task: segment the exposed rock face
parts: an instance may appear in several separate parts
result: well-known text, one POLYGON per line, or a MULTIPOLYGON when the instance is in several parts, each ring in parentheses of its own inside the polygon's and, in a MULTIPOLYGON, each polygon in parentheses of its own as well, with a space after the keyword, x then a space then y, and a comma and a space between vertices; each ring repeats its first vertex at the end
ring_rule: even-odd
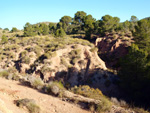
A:
POLYGON ((100 55, 105 62, 107 62, 108 67, 113 67, 116 63, 118 60, 118 59, 122 57, 128 53, 128 48, 131 44, 133 41, 132 42, 132 37, 127 36, 125 35, 126 36, 121 36, 118 34, 113 34, 115 35, 109 34, 107 36, 99 38, 97 38, 95 44, 98 48, 100 53, 100 55))
POLYGON ((56 52, 56 56, 50 59, 49 61, 49 59, 45 62, 51 61, 51 63, 49 64, 42 64, 42 63, 37 66, 36 67, 35 71, 34 71, 33 75, 37 76, 37 73, 35 72, 40 72, 38 73, 39 75, 43 74, 44 76, 44 81, 48 81, 52 79, 62 80, 61 79, 68 81, 72 86, 77 85, 78 85, 80 81, 79 79, 83 79, 81 80, 83 81, 87 80, 90 74, 90 70, 98 69, 107 70, 107 69, 104 62, 98 57, 97 52, 92 52, 90 51, 91 47, 87 46, 77 45, 77 47, 75 49, 71 47, 74 45, 70 45, 65 48, 66 49, 61 49, 57 51, 56 52), (70 55, 73 54, 74 54, 74 51, 79 53, 74 56, 70 55), (45 73, 43 67, 46 66, 44 67, 48 69, 45 69, 45 73), (74 60, 74 61, 71 60, 75 59, 74 60))

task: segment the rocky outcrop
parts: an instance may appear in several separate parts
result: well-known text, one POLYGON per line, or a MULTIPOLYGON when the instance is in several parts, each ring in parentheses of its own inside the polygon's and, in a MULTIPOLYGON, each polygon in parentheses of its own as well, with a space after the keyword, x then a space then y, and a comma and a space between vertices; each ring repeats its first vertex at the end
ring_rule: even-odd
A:
POLYGON ((87 80, 91 72, 89 71, 96 69, 107 70, 107 69, 104 62, 98 57, 97 52, 92 52, 90 51, 91 47, 88 46, 76 45, 77 46, 75 49, 71 47, 74 45, 70 45, 65 48, 57 51, 56 52, 56 56, 51 58, 52 59, 44 60, 46 62, 51 62, 50 64, 42 63, 41 63, 37 65, 35 70, 33 73, 34 77, 35 76, 43 74, 44 76, 44 81, 48 81, 52 79, 62 80, 60 79, 62 79, 70 83, 74 86, 74 85, 78 85, 80 81, 79 79, 81 79, 82 82, 87 80), (38 71, 38 75, 37 73, 38 71))
POLYGON ((98 48, 100 50, 98 50, 100 53, 100 57, 102 57, 102 59, 106 62, 108 67, 112 67, 117 63, 118 59, 122 57, 128 53, 128 48, 131 44, 133 42, 132 39, 133 39, 130 35, 130 37, 127 35, 121 36, 121 34, 108 34, 107 36, 99 38, 96 39, 95 44, 98 48))

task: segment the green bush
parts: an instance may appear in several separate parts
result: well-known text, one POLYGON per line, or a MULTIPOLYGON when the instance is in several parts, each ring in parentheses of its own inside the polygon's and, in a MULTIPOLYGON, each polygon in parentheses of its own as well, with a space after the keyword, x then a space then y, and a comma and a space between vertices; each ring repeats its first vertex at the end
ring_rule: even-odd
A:
POLYGON ((51 59, 53 57, 57 56, 57 54, 58 53, 49 51, 44 54, 44 55, 47 59, 51 59))
POLYGON ((8 39, 4 34, 1 38, 1 42, 5 44, 6 43, 8 42, 8 39))
POLYGON ((19 81, 20 77, 16 74, 14 73, 10 73, 6 79, 10 80, 14 80, 19 81))
POLYGON ((41 72, 44 74, 47 72, 52 72, 54 70, 52 69, 47 65, 45 65, 41 68, 41 72))
POLYGON ((17 32, 19 30, 15 27, 13 27, 11 31, 13 34, 13 32, 17 32))
POLYGON ((39 46, 37 45, 33 48, 35 49, 33 49, 37 56, 38 57, 42 55, 42 53, 43 49, 39 46))
POLYGON ((102 101, 98 104, 90 103, 89 108, 89 109, 93 111, 97 111, 98 113, 103 112, 109 111, 110 110, 112 105, 111 101, 109 101, 109 99, 103 95, 101 91, 98 89, 91 88, 87 85, 82 85, 84 86, 78 86, 80 87, 74 86, 76 87, 71 88, 71 91, 77 94, 87 97, 98 100, 102 101))
POLYGON ((66 67, 68 67, 68 63, 66 62, 65 58, 61 58, 61 64, 62 64, 66 67))
POLYGON ((32 52, 33 51, 33 47, 31 46, 28 47, 24 49, 28 51, 28 52, 32 52))
POLYGON ((28 51, 24 50, 24 51, 20 53, 20 57, 22 58, 28 55, 28 51))
POLYGON ((63 83, 62 85, 61 81, 57 82, 59 81, 52 81, 54 82, 49 82, 46 86, 46 92, 48 93, 52 93, 56 95, 58 94, 62 94, 60 92, 60 90, 64 90, 65 89, 63 83))
POLYGON ((91 88, 87 85, 83 85, 83 86, 76 87, 76 86, 72 88, 71 87, 71 91, 77 94, 83 95, 83 96, 95 99, 99 99, 103 96, 102 92, 98 89, 91 88))
POLYGON ((106 112, 110 111, 111 107, 112 107, 112 103, 105 97, 103 97, 102 99, 101 97, 101 102, 97 105, 96 106, 96 110, 98 113, 102 112, 106 112))
POLYGON ((74 65, 77 61, 78 59, 79 61, 80 57, 81 49, 75 49, 77 50, 72 50, 69 54, 70 60, 71 58, 70 63, 74 65))
POLYGON ((19 107, 24 107, 25 106, 29 111, 29 113, 40 113, 40 108, 35 102, 33 99, 29 99, 25 98, 25 99, 16 100, 16 105, 19 107))
POLYGON ((78 60, 80 58, 74 58, 71 60, 71 64, 75 65, 75 64, 78 60))
POLYGON ((44 85, 44 82, 39 78, 32 78, 34 79, 30 80, 31 86, 36 89, 42 89, 44 85))
POLYGON ((30 57, 26 56, 22 58, 22 63, 29 64, 30 64, 30 57))
POLYGON ((55 36, 58 37, 62 37, 66 36, 66 35, 65 31, 61 28, 59 29, 57 29, 55 33, 55 36))
POLYGON ((0 72, 0 77, 2 77, 7 78, 9 75, 8 71, 5 70, 0 72))
POLYGON ((89 50, 92 52, 97 52, 98 50, 98 48, 94 47, 89 50))

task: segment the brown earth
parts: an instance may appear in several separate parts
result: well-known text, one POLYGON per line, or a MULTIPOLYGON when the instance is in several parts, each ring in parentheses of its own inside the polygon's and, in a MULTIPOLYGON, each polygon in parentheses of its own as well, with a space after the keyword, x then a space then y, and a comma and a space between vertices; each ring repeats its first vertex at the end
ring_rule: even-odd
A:
POLYGON ((2 110, 2 113, 27 113, 29 112, 25 109, 17 107, 14 103, 14 100, 27 98, 32 99, 34 99, 36 101, 37 105, 39 105, 41 109, 41 113, 90 113, 90 112, 85 110, 74 104, 69 103, 61 100, 55 97, 45 94, 38 92, 38 91, 31 88, 20 85, 20 83, 16 81, 7 80, 2 78, 0 78, 0 113, 1 113, 2 110))

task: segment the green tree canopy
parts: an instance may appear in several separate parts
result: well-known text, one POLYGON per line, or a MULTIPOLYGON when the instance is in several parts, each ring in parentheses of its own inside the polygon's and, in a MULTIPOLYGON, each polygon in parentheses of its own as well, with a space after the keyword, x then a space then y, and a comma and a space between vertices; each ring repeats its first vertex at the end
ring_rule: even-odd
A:
POLYGON ((72 22, 72 18, 69 16, 64 16, 60 19, 60 23, 61 22, 67 26, 72 22))
POLYGON ((49 29, 48 25, 47 25, 43 23, 42 22, 39 26, 39 27, 41 30, 41 34, 44 35, 48 35, 49 33, 49 29))
POLYGON ((130 19, 130 22, 134 22, 134 23, 138 21, 138 18, 136 16, 132 15, 130 19))
POLYGON ((58 29, 62 28, 62 24, 63 26, 62 22, 58 22, 60 23, 57 23, 57 29, 58 29))
POLYGON ((73 33, 82 33, 84 31, 83 28, 84 20, 87 14, 83 11, 79 11, 75 13, 74 18, 72 23, 73 25, 73 30, 72 28, 73 33))
POLYGON ((144 104, 148 102, 150 105, 149 100, 149 96, 147 95, 150 95, 149 87, 150 85, 150 73, 149 67, 150 69, 150 62, 149 55, 146 50, 140 49, 139 49, 137 45, 133 44, 129 49, 129 54, 122 58, 121 63, 120 61, 121 68, 119 72, 120 82, 120 86, 125 92, 129 94, 129 95, 134 101, 138 102, 142 102, 144 104))
POLYGON ((66 36, 66 35, 65 31, 61 28, 59 29, 57 29, 55 33, 55 36, 58 37, 62 37, 66 36))
POLYGON ((149 49, 150 47, 150 20, 145 19, 141 19, 143 20, 138 21, 137 26, 135 26, 135 30, 134 35, 136 43, 138 44, 140 48, 144 48, 147 49, 145 48, 149 49))
POLYGON ((56 24, 52 23, 49 23, 49 27, 48 25, 50 33, 54 34, 53 33, 55 32, 56 28, 56 24))
POLYGON ((83 11, 79 11, 75 13, 74 20, 76 24, 82 24, 84 19, 85 18, 87 14, 83 11))
POLYGON ((17 32, 19 30, 15 27, 13 27, 11 31, 12 32, 17 32))
POLYGON ((60 20, 61 24, 62 22, 62 27, 67 34, 68 32, 68 28, 70 25, 72 21, 72 18, 69 16, 63 16, 60 20))
POLYGON ((109 32, 116 29, 118 27, 120 20, 118 17, 113 17, 109 15, 104 15, 106 16, 103 16, 99 22, 100 30, 99 32, 103 34, 106 32, 109 32))
POLYGON ((86 33, 86 37, 89 38, 91 38, 91 35, 94 30, 95 25, 94 27, 95 21, 95 19, 91 16, 93 15, 87 15, 84 19, 83 23, 84 21, 83 28, 86 33))
POLYGON ((4 28, 4 30, 9 31, 9 29, 8 28, 4 28))
POLYGON ((24 36, 35 36, 36 34, 36 33, 32 25, 28 22, 27 22, 24 27, 24 36))
POLYGON ((40 25, 36 24, 32 26, 36 35, 41 35, 42 29, 38 26, 40 25))

